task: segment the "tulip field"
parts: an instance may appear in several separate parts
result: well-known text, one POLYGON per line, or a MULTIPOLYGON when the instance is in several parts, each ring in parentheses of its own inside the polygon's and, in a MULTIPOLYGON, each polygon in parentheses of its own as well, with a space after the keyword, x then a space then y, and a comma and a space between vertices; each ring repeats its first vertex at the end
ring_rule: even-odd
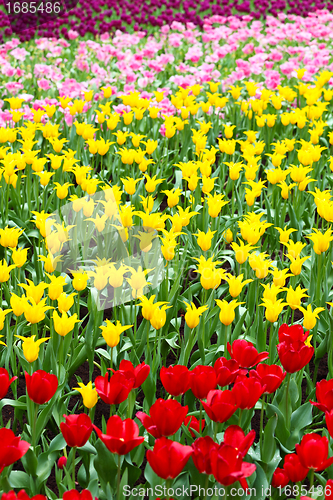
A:
MULTIPOLYGON (((333 188, 333 11, 329 3, 308 2, 298 14, 297 3, 271 2, 267 13, 257 2, 246 2, 236 14, 238 2, 216 9, 213 2, 187 16, 190 2, 183 7, 172 5, 164 17, 154 8, 150 17, 109 25, 102 15, 94 30, 75 25, 79 5, 66 18, 67 25, 17 32, 10 28, 10 17, 0 19, 0 89, 0 500, 138 500, 246 500, 329 500, 333 494, 333 188)), ((136 17, 146 8, 138 1, 136 17)))

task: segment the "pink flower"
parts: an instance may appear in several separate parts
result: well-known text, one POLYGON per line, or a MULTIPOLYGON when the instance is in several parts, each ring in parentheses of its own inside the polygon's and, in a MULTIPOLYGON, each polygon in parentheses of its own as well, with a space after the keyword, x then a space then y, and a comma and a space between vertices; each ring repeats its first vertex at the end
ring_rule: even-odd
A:
POLYGON ((28 54, 28 52, 23 48, 17 48, 13 50, 12 50, 10 54, 17 60, 23 62, 28 54))
POLYGON ((69 30, 68 33, 68 37, 71 41, 72 40, 76 39, 79 35, 79 33, 73 30, 69 30))
POLYGON ((5 85, 6 89, 12 94, 15 95, 21 90, 24 88, 23 84, 22 84, 18 82, 7 82, 5 85))
POLYGON ((49 82, 49 81, 44 78, 42 79, 37 81, 37 83, 38 87, 42 89, 43 90, 48 90, 51 86, 49 82))

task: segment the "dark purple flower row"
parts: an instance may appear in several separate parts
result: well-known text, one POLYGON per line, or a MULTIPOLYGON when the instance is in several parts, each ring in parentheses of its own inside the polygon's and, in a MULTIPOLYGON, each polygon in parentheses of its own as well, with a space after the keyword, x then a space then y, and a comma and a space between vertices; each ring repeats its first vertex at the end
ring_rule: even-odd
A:
MULTIPOLYGON (((57 37, 61 36, 68 37, 68 31, 75 29, 81 37, 87 34, 94 36, 106 32, 113 32, 117 29, 124 31, 131 29, 138 30, 143 30, 152 26, 157 27, 177 21, 182 23, 191 22, 197 25, 203 25, 204 17, 215 15, 237 15, 252 14, 255 19, 264 18, 269 14, 276 16, 281 11, 291 14, 305 16, 310 12, 326 8, 331 12, 333 8, 333 0, 252 0, 219 0, 198 2, 194 0, 139 0, 132 2, 124 0, 63 0, 60 14, 51 16, 43 14, 23 14, 15 16, 8 16, 0 11, 0 42, 9 37, 13 33, 19 37, 21 41, 26 41, 35 36, 57 37)), ((6 5, 9 0, 0 0, 0 5, 6 5)))

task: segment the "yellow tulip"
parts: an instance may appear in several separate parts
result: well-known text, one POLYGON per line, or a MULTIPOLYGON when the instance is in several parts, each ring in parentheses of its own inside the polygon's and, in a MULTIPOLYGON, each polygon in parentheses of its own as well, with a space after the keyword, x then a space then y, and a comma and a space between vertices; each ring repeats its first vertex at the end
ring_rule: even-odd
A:
POLYGON ((22 344, 23 353, 27 361, 30 363, 34 362, 38 357, 39 353, 40 345, 50 339, 50 337, 46 338, 38 339, 40 340, 35 341, 36 336, 34 335, 30 337, 25 337, 17 335, 15 336, 24 342, 22 344))
POLYGON ((314 311, 312 311, 312 309, 311 305, 308 305, 306 309, 302 307, 297 308, 302 312, 304 316, 303 323, 303 327, 308 330, 309 330, 315 327, 316 323, 316 319, 320 318, 319 317, 319 313, 325 310, 323 307, 319 307, 314 309, 314 311))
POLYGON ((228 301, 224 300, 215 299, 215 301, 219 307, 220 311, 219 318, 223 325, 227 326, 229 325, 234 321, 235 317, 235 309, 240 305, 245 303, 243 302, 237 302, 237 300, 233 300, 229 302, 228 301))
POLYGON ((109 320, 105 320, 106 324, 106 326, 103 325, 99 327, 102 331, 102 334, 104 339, 108 346, 112 348, 119 344, 120 337, 121 333, 134 326, 132 325, 128 325, 122 326, 119 320, 118 320, 116 324, 114 324, 110 321, 109 320))
POLYGON ((188 327, 192 329, 196 327, 199 323, 200 319, 199 319, 202 314, 208 309, 207 305, 202 306, 197 308, 193 302, 191 302, 191 306, 185 302, 186 307, 185 320, 188 327))
POLYGON ((78 382, 79 387, 74 387, 73 389, 79 391, 83 398, 83 403, 85 407, 89 409, 93 408, 96 404, 98 400, 98 394, 96 389, 92 387, 92 382, 87 382, 89 383, 85 386, 82 382, 78 382))
POLYGON ((62 311, 62 316, 60 317, 56 310, 53 313, 53 320, 55 331, 61 336, 66 336, 69 332, 73 330, 75 323, 79 322, 81 321, 77 319, 77 315, 76 313, 73 315, 68 317, 66 312, 62 311))

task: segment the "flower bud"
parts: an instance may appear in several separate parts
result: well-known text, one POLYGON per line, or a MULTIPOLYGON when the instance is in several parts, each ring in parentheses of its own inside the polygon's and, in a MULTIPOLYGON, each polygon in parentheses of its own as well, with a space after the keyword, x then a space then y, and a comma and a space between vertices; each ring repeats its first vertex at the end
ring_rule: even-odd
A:
POLYGON ((57 463, 57 465, 59 469, 62 469, 66 466, 67 462, 67 458, 65 456, 61 456, 63 457, 60 457, 57 463))

